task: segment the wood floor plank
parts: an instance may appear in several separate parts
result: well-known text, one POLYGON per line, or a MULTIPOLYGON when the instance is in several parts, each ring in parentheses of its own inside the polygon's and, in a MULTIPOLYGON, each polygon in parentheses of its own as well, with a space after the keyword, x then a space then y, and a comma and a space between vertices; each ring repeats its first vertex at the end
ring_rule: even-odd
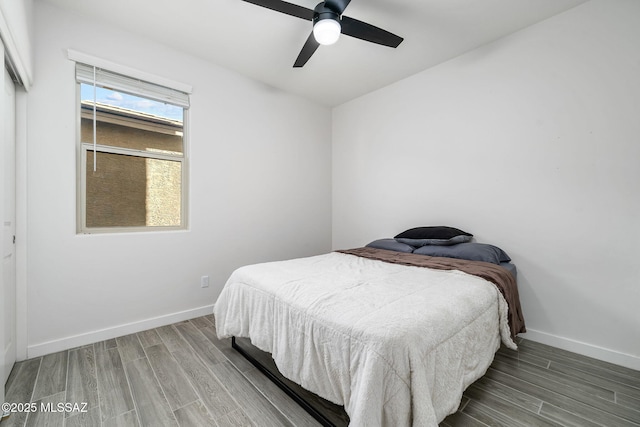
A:
MULTIPOLYGON (((15 379, 23 364, 29 361, 31 361, 34 359, 29 359, 31 360, 23 361, 17 361, 12 368, 10 372, 7 380, 5 383, 5 390, 8 390, 11 385, 15 379)), ((42 358, 37 358, 40 359, 42 358)))
POLYGON ((38 376, 32 400, 37 400, 66 390, 66 383, 68 356, 68 351, 60 352, 43 356, 40 372, 38 376))
POLYGON ((464 394, 459 405, 458 410, 459 411, 461 412, 468 403, 470 399, 466 397, 465 398, 464 394))
POLYGON ((118 345, 118 349, 120 353, 122 361, 125 364, 133 360, 140 358, 146 357, 142 346, 136 334, 130 334, 116 339, 118 345))
POLYGON ((115 338, 111 339, 110 339, 94 343, 94 351, 103 350, 107 350, 111 348, 117 348, 117 342, 115 338))
POLYGON ((482 377, 474 383, 475 386, 483 390, 484 393, 490 393, 502 399, 531 412, 536 413, 538 412, 542 404, 542 400, 512 388, 506 386, 498 382, 492 380, 486 377, 482 377))
POLYGON ((486 425, 494 427, 529 427, 530 425, 523 424, 515 420, 504 415, 504 414, 490 406, 486 406, 471 399, 462 412, 472 418, 486 425))
POLYGON ((167 349, 163 343, 146 348, 147 355, 152 368, 162 388, 172 410, 175 410, 199 399, 189 380, 184 375, 175 359, 167 349))
POLYGON ((452 414, 447 417, 443 421, 440 425, 444 427, 487 427, 487 424, 484 423, 464 413, 460 412, 455 412, 457 413, 452 414))
POLYGON ((239 408, 238 403, 234 400, 225 387, 221 384, 213 373, 190 348, 186 348, 172 353, 172 354, 209 412, 215 419, 219 418, 239 408))
POLYGON ((239 371, 244 372, 254 368, 252 364, 232 347, 230 338, 221 340, 218 338, 214 327, 206 327, 201 329, 200 330, 202 334, 220 350, 227 359, 230 360, 239 371))
POLYGON ((225 387, 229 390, 230 394, 243 403, 242 409, 249 417, 253 422, 265 427, 291 426, 295 425, 277 409, 273 406, 265 396, 252 385, 250 381, 237 370, 233 366, 228 360, 215 366, 215 375, 225 387))
POLYGON ((24 427, 27 419, 28 413, 24 412, 15 412, 4 418, 0 422, 1 427, 24 427))
POLYGON ((204 316, 206 318, 211 322, 214 327, 215 327, 215 316, 213 314, 209 314, 204 316))
POLYGON ((549 359, 527 353, 522 351, 516 350, 512 350, 502 346, 497 353, 507 357, 517 360, 527 362, 531 364, 545 368, 549 367, 550 361, 549 359))
POLYGON ((26 427, 54 427, 64 425, 64 412, 60 412, 56 410, 48 411, 43 410, 42 405, 57 409, 57 405, 65 401, 65 392, 61 391, 56 394, 50 394, 45 397, 35 400, 37 410, 29 413, 26 422, 26 427))
POLYGON ((156 379, 152 369, 146 358, 140 358, 131 361, 125 364, 125 370, 128 378, 135 404, 137 414, 142 425, 147 426, 176 426, 177 422, 164 396, 161 388, 156 379))
POLYGON ((260 424, 254 424, 249 418, 241 409, 238 409, 217 420, 217 425, 221 427, 251 427, 253 426, 260 427, 260 424))
MULTIPOLYGON (((86 403, 88 408, 91 409, 98 407, 98 400, 97 381, 95 365, 95 356, 93 346, 88 346, 69 351, 68 359, 69 357, 67 379, 66 402, 73 405, 86 403)), ((75 414, 71 412, 66 412, 66 418, 75 414)))
POLYGON ((581 379, 588 382, 613 391, 617 393, 622 393, 635 398, 640 399, 640 388, 633 387, 626 384, 621 383, 610 378, 605 378, 567 365, 556 362, 551 362, 548 369, 553 372, 558 372, 562 374, 581 379))
POLYGON ((628 396, 622 393, 616 393, 616 403, 627 408, 635 410, 640 410, 640 399, 634 397, 628 396))
POLYGON ((518 425, 521 426, 556 427, 560 426, 559 424, 544 418, 533 412, 528 411, 510 402, 490 393, 486 393, 480 388, 472 384, 463 394, 470 399, 462 412, 466 413, 481 421, 486 423, 490 420, 502 426, 509 427, 518 425))
POLYGON ((149 330, 143 331, 136 334, 143 348, 145 348, 156 345, 162 343, 162 341, 160 337, 155 329, 151 329, 149 330))
POLYGON ((81 427, 96 426, 100 426, 100 411, 99 407, 95 407, 88 410, 88 412, 76 413, 69 417, 65 419, 64 427, 81 427))
POLYGON ((200 329, 206 327, 213 327, 213 323, 208 319, 205 317, 199 317, 195 318, 190 320, 190 321, 196 328, 200 329))
POLYGON ((117 348, 108 348, 110 349, 96 351, 96 359, 99 399, 101 411, 101 420, 104 421, 108 419, 115 418, 134 409, 134 404, 122 361, 120 354, 117 348))
POLYGON ((261 372, 254 368, 242 373, 254 386, 258 390, 277 408, 297 427, 317 427, 321 424, 317 421, 283 391, 271 381, 261 372))
POLYGON ((41 364, 42 358, 38 357, 30 360, 18 362, 15 365, 5 386, 6 391, 5 396, 8 402, 18 403, 19 402, 30 402, 32 397, 36 381, 41 364))
POLYGON ((178 351, 184 348, 188 344, 175 328, 175 324, 161 327, 155 329, 159 335, 169 351, 172 352, 178 351))
POLYGON ((591 421, 553 405, 544 402, 539 413, 557 422, 562 426, 577 427, 597 427, 600 425, 591 421))
POLYGON ((218 427, 215 421, 209 413, 203 403, 199 399, 185 406, 174 411, 174 414, 178 422, 181 427, 191 427, 195 426, 202 427, 218 427))
POLYGON ((189 344, 195 352, 207 365, 220 363, 226 360, 225 356, 191 323, 186 322, 176 326, 176 329, 189 344))
POLYGON ((132 411, 122 414, 114 418, 109 419, 104 421, 101 427, 140 427, 136 411, 132 409, 132 411))

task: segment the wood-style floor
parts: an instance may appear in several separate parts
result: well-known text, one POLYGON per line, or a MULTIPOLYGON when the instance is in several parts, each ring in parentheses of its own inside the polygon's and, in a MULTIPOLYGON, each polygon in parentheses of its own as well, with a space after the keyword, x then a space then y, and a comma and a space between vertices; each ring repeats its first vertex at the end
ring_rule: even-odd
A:
MULTIPOLYGON (((16 363, 6 386, 6 401, 18 403, 34 402, 38 411, 15 413, 2 421, 1 426, 216 426, 317 426, 317 422, 230 347, 230 340, 217 340, 212 315, 16 363), (57 409, 57 403, 69 403, 69 409, 83 409, 72 404, 86 403, 86 412, 42 412, 41 406, 57 409)), ((640 426, 640 372, 599 361, 522 339, 519 353, 501 348, 486 375, 467 389, 458 412, 446 418, 440 426, 640 426)))

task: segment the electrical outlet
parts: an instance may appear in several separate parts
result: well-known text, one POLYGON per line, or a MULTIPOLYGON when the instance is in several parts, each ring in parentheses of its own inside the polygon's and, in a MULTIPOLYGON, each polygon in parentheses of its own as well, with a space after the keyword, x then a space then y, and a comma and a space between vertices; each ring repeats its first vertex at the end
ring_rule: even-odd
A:
POLYGON ((209 276, 202 276, 201 279, 201 288, 205 288, 209 287, 209 276))

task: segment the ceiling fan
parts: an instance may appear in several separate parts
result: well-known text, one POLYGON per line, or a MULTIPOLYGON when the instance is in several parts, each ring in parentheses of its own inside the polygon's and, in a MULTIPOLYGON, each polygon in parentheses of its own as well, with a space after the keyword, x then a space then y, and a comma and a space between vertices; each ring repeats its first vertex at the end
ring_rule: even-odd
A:
POLYGON ((326 0, 318 4, 313 10, 281 0, 243 0, 250 3, 303 19, 313 21, 313 30, 303 47, 294 64, 294 68, 303 67, 317 49, 320 44, 327 45, 335 43, 338 39, 341 33, 353 37, 374 43, 395 48, 402 42, 403 38, 370 24, 342 15, 343 12, 351 0, 326 0))

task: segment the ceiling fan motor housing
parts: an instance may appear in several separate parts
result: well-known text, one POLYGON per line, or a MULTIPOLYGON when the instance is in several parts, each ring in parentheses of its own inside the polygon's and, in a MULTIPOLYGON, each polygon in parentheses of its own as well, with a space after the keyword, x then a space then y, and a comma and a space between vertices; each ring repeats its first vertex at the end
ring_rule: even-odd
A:
POLYGON ((324 2, 320 2, 314 9, 313 24, 314 25, 319 21, 326 19, 331 19, 336 21, 340 23, 340 14, 331 9, 326 6, 324 2))

